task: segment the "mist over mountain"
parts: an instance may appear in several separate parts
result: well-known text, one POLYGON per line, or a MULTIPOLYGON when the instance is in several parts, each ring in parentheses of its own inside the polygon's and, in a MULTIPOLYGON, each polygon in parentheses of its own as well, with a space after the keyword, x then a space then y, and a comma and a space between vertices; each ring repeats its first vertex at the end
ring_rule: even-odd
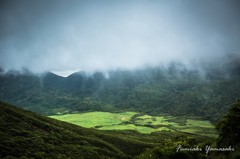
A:
POLYGON ((110 70, 125 69, 138 69, 146 66, 155 67, 161 65, 166 66, 173 61, 177 61, 191 68, 200 61, 211 61, 222 57, 227 53, 239 54, 240 50, 240 34, 239 30, 240 26, 239 18, 240 12, 239 6, 239 1, 235 0, 227 1, 210 1, 206 0, 196 1, 157 1, 153 0, 147 1, 112 1, 108 0, 98 1, 78 1, 72 0, 67 2, 62 0, 54 0, 50 2, 45 0, 37 1, 24 0, 20 1, 14 0, 2 0, 0 6, 0 21, 1 25, 0 34, 0 67, 7 71, 12 69, 17 70, 21 70, 25 68, 35 73, 41 73, 46 71, 50 71, 66 76, 74 72, 83 71, 92 73, 96 71, 106 72, 110 70))
POLYGON ((239 55, 229 54, 223 59, 216 59, 216 61, 211 63, 205 62, 200 69, 189 69, 181 63, 173 62, 167 67, 146 67, 142 69, 130 70, 116 70, 107 72, 107 77, 105 72, 95 72, 91 74, 83 72, 77 72, 72 74, 67 77, 62 77, 50 72, 39 74, 35 74, 27 70, 23 72, 15 71, 2 72, 0 75, 0 100, 7 102, 44 115, 52 115, 58 113, 69 113, 99 111, 115 112, 130 111, 135 111, 147 114, 156 115, 159 113, 167 113, 176 116, 193 115, 200 116, 204 119, 209 120, 214 124, 227 112, 229 104, 234 103, 236 99, 240 98, 239 94, 240 88, 239 55))

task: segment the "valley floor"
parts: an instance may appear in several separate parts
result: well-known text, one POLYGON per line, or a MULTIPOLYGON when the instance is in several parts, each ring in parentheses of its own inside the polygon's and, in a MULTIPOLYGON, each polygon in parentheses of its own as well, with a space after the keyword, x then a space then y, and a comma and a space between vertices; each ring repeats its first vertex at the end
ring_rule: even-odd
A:
POLYGON ((155 116, 145 115, 134 112, 115 113, 105 112, 87 112, 89 113, 71 114, 59 115, 49 116, 49 117, 64 121, 71 123, 88 128, 92 128, 102 130, 135 130, 141 133, 145 134, 149 134, 153 132, 160 131, 164 131, 162 130, 175 132, 177 131, 194 134, 205 136, 213 138, 217 138, 218 136, 216 131, 210 121, 202 120, 198 117, 176 117, 164 114, 162 114, 159 116, 155 116))

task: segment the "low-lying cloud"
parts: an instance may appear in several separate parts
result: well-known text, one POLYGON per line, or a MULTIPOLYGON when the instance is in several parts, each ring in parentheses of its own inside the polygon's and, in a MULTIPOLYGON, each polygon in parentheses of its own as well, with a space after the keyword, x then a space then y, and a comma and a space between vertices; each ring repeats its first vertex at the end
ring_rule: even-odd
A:
POLYGON ((96 1, 78 1, 74 0, 68 1, 50 1, 44 0, 38 1, 24 0, 20 1, 16 0, 1 1, 0 16, 1 27, 0 32, 0 66, 5 70, 26 68, 34 72, 53 71, 62 74, 67 74, 74 71, 91 71, 100 70, 105 71, 119 68, 130 69, 140 68, 146 66, 151 66, 164 65, 172 61, 180 61, 186 64, 190 67, 200 60, 213 60, 227 53, 240 53, 240 3, 236 0, 229 1, 217 0, 210 1, 206 0, 198 1, 183 0, 179 1, 157 1, 153 0, 147 1, 136 0, 128 1, 114 1, 110 0, 96 1))

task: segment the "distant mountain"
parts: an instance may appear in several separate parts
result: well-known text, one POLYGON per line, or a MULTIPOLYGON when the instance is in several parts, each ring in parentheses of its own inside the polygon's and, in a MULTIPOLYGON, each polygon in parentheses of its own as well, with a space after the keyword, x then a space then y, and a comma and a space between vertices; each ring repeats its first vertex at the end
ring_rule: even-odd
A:
POLYGON ((65 78, 49 72, 37 75, 27 71, 23 73, 12 71, 5 73, 0 73, 0 100, 10 103, 23 108, 29 110, 45 115, 82 112, 97 111, 119 112, 126 111, 137 111, 145 114, 156 115, 160 113, 167 113, 171 115, 180 116, 186 115, 201 116, 215 124, 229 109, 228 105, 233 103, 240 98, 240 75, 238 69, 239 65, 235 62, 230 65, 228 59, 227 66, 224 70, 215 67, 206 65, 204 76, 201 71, 192 69, 192 70, 187 69, 182 65, 178 63, 172 63, 168 68, 152 67, 136 70, 118 70, 108 72, 109 76, 106 78, 102 72, 96 72, 92 75, 88 75, 83 72, 77 72, 65 78), (228 69, 229 74, 225 73, 228 69))

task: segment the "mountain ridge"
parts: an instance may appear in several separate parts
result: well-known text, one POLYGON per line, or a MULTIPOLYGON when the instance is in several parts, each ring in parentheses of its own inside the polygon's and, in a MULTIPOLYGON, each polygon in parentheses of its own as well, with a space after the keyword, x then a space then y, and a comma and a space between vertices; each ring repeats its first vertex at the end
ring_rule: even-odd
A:
POLYGON ((203 116, 203 118, 209 120, 214 124, 227 112, 228 108, 227 106, 235 102, 236 99, 240 97, 238 93, 240 89, 240 78, 236 78, 219 80, 217 75, 215 80, 203 79, 200 74, 196 71, 183 70, 179 71, 174 65, 167 70, 159 68, 146 68, 143 70, 137 70, 133 71, 123 70, 109 72, 109 76, 107 79, 102 72, 96 72, 91 75, 87 75, 83 72, 77 72, 67 77, 62 77, 50 72, 40 75, 36 75, 28 72, 23 74, 11 72, 0 75, 0 100, 13 104, 44 115, 54 115, 60 107, 63 113, 65 108, 70 112, 109 111, 111 112, 132 111, 141 112, 145 114, 156 115, 163 112, 179 116, 191 114, 192 115, 203 116))

